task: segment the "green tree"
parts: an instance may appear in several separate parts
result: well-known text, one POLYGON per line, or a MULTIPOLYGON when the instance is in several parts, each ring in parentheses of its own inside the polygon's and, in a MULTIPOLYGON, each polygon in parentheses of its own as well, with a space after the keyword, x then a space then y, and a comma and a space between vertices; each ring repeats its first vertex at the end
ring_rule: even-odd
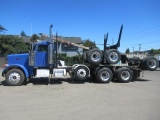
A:
POLYGON ((37 34, 33 34, 30 40, 32 42, 36 42, 36 40, 40 38, 37 34))
POLYGON ((92 41, 88 39, 86 40, 84 40, 83 45, 89 47, 96 47, 95 43, 92 41))
POLYGON ((26 36, 26 34, 22 29, 21 36, 26 36))
POLYGON ((1 25, 0 26, 0 33, 6 31, 7 31, 7 29, 1 25))
POLYGON ((153 47, 150 51, 150 54, 160 54, 160 49, 153 49, 153 47))
POLYGON ((1 35, 0 38, 0 56, 2 56, 13 53, 21 53, 28 52, 28 46, 23 42, 22 38, 17 37, 9 35, 1 35))
POLYGON ((150 54, 154 54, 154 50, 153 47, 150 51, 150 54))
MULTIPOLYGON (((83 45, 90 48, 95 47, 97 47, 95 43, 95 42, 92 41, 88 39, 83 41, 83 45)), ((83 48, 83 52, 88 50, 84 49, 83 48)))
POLYGON ((127 48, 125 53, 128 54, 130 53, 130 49, 128 48, 127 48))

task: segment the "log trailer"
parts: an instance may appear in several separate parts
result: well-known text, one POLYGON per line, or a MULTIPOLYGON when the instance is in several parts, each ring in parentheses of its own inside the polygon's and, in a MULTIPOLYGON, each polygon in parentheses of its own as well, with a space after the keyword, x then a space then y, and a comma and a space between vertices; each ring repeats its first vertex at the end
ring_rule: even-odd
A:
MULTIPOLYGON (((109 83, 112 79, 116 79, 121 82, 129 82, 138 78, 142 70, 148 70, 152 71, 156 70, 159 66, 159 62, 155 57, 151 56, 146 57, 142 59, 135 57, 129 58, 124 54, 123 54, 118 51, 118 47, 120 47, 120 41, 122 33, 123 25, 121 26, 117 44, 111 46, 107 46, 108 32, 104 37, 104 49, 100 50, 97 48, 90 48, 83 46, 70 42, 68 42, 58 39, 57 34, 55 38, 52 35, 52 24, 50 27, 50 33, 49 40, 41 41, 35 43, 31 43, 31 48, 29 53, 21 54, 11 54, 6 56, 6 61, 7 61, 2 72, 2 76, 6 78, 5 79, 6 83, 11 86, 17 86, 22 85, 25 81, 29 81, 30 78, 37 77, 48 77, 50 82, 50 78, 64 77, 68 74, 76 80, 83 82, 90 76, 97 80, 98 82, 103 83, 109 83), (63 42, 75 46, 80 47, 87 50, 83 54, 82 59, 86 64, 75 64, 71 66, 65 66, 63 61, 57 60, 57 41, 63 42), (120 62, 129 64, 127 66, 117 66, 116 64, 120 62), (56 42, 55 44, 54 39, 56 42)), ((45 34, 40 34, 43 35, 45 34)))

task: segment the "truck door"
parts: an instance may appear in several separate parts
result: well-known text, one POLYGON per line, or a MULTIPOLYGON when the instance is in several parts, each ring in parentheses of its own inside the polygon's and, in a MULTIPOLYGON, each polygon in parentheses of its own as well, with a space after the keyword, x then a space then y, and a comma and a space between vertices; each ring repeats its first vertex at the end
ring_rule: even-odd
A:
POLYGON ((35 67, 47 67, 48 65, 48 45, 40 45, 36 46, 38 47, 36 52, 35 53, 35 67))

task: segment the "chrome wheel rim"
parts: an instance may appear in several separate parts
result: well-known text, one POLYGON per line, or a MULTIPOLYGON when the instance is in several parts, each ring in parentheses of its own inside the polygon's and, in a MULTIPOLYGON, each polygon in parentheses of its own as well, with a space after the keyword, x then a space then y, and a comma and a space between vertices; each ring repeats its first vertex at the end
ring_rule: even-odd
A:
POLYGON ((157 63, 156 60, 152 59, 150 60, 149 60, 148 64, 150 68, 156 68, 157 63))
POLYGON ((121 78, 126 81, 127 80, 130 78, 130 73, 127 71, 123 71, 121 74, 121 78))
POLYGON ((19 73, 15 72, 14 72, 10 74, 9 77, 9 81, 12 83, 18 83, 19 82, 21 78, 19 73))
POLYGON ((91 59, 94 61, 99 61, 100 57, 101 59, 101 54, 99 52, 95 51, 91 54, 91 59))
POLYGON ((109 55, 109 57, 110 61, 115 62, 118 60, 118 54, 115 52, 111 52, 109 55))
POLYGON ((77 71, 77 75, 82 78, 84 78, 86 76, 86 72, 85 69, 80 69, 77 71))
POLYGON ((110 76, 109 72, 105 71, 102 72, 100 78, 101 76, 101 80, 106 81, 108 81, 110 77, 110 76))

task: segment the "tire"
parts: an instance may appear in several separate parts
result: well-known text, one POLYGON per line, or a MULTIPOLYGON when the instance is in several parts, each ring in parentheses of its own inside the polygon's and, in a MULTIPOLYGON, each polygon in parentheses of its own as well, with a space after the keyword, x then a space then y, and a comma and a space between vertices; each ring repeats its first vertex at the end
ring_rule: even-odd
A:
POLYGON ((87 52, 89 51, 84 51, 83 55, 82 56, 83 61, 86 62, 87 62, 87 52))
POLYGON ((99 82, 102 83, 108 83, 112 80, 113 76, 112 71, 108 68, 100 68, 102 69, 98 70, 96 77, 99 82))
POLYGON ((87 67, 83 66, 78 66, 74 71, 74 75, 77 80, 83 82, 87 79, 89 75, 89 71, 87 67))
POLYGON ((133 77, 133 71, 131 69, 127 68, 120 68, 116 70, 116 77, 119 82, 127 83, 131 81, 133 77))
POLYGON ((143 69, 149 70, 152 71, 156 70, 159 66, 159 61, 157 60, 158 59, 152 56, 150 56, 145 58, 144 57, 143 65, 143 69))
POLYGON ((25 76, 23 72, 19 69, 13 69, 9 70, 6 74, 6 81, 7 85, 12 86, 18 86, 22 85, 22 84, 25 80, 25 76))
POLYGON ((119 62, 121 59, 121 53, 115 49, 109 49, 111 50, 106 50, 105 53, 105 58, 107 62, 107 63, 111 64, 115 64, 119 62))
POLYGON ((102 61, 102 54, 101 50, 100 50, 96 48, 92 48, 94 49, 90 49, 88 52, 88 58, 87 59, 89 63, 95 65, 99 65, 102 61))

